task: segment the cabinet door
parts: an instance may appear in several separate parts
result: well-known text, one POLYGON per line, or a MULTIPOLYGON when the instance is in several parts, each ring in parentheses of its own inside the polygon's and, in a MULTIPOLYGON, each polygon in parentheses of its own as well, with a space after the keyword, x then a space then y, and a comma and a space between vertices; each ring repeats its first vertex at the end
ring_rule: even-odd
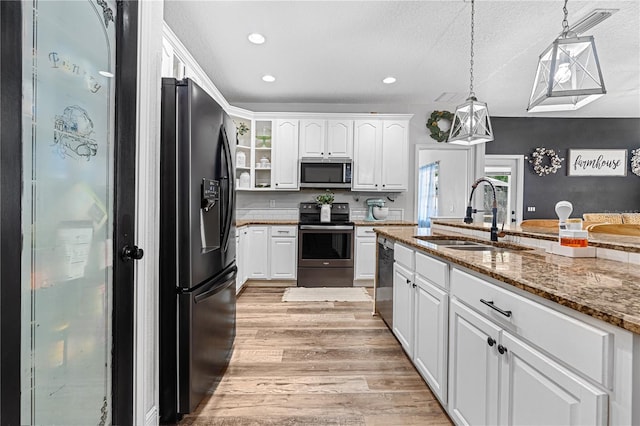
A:
POLYGON ((413 274, 408 270, 394 263, 393 290, 393 331, 407 354, 412 358, 413 344, 413 298, 414 292, 412 287, 413 283, 413 274))
POLYGON ((296 238, 284 237, 272 237, 270 242, 271 252, 270 251, 271 258, 270 279, 296 279, 297 242, 296 238))
POLYGON ((352 158, 353 146, 353 120, 327 120, 327 136, 326 153, 328 158, 352 158))
POLYGON ((607 423, 608 415, 607 409, 608 401, 607 393, 598 389, 507 332, 503 332, 502 344, 507 350, 501 357, 500 417, 499 424, 560 425, 603 425, 607 423))
POLYGON ((355 260, 355 270, 354 279, 365 279, 370 280, 374 279, 376 262, 375 256, 376 254, 376 241, 375 237, 356 237, 355 260))
POLYGON ((495 325, 456 300, 452 299, 450 304, 449 339, 449 350, 448 411, 455 424, 468 425, 497 425, 498 413, 498 378, 500 358, 497 349, 501 330, 495 325))
POLYGON ((382 122, 374 120, 358 120, 354 122, 354 135, 352 179, 352 190, 358 190, 377 191, 379 185, 380 163, 380 151, 382 139, 382 122))
POLYGON ((395 121, 383 120, 381 167, 381 186, 382 190, 391 191, 403 191, 407 189, 408 163, 408 121, 395 121))
POLYGON ((300 158, 322 158, 328 154, 325 151, 326 132, 325 121, 323 120, 300 120, 300 154, 300 158))
POLYGON ((299 189, 298 174, 298 120, 275 120, 275 135, 273 143, 273 152, 274 158, 272 168, 275 189, 299 189))
POLYGON ((248 278, 257 279, 267 279, 269 275, 268 266, 269 266, 268 259, 269 240, 268 237, 268 227, 264 226, 250 226, 248 229, 248 240, 245 266, 248 271, 248 278))
POLYGON ((448 315, 448 294, 427 281, 417 274, 414 279, 417 286, 415 294, 414 349, 414 364, 418 370, 428 383, 432 390, 445 405, 447 400, 447 369, 448 315))

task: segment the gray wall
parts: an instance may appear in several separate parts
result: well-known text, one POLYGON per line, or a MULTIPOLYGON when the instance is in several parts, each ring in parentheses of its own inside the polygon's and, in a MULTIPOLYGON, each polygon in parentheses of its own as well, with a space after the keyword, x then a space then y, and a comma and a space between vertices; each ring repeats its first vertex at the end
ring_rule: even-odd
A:
POLYGON ((640 118, 521 118, 493 117, 492 122, 495 140, 485 145, 486 154, 515 154, 530 155, 537 146, 554 149, 565 160, 557 173, 540 177, 534 173, 531 165, 525 159, 524 186, 524 219, 535 218, 556 218, 554 209, 556 201, 565 200, 572 202, 574 209, 571 217, 579 217, 586 212, 619 212, 640 210, 640 178, 632 173, 629 164, 627 177, 567 177, 568 149, 628 149, 629 159, 632 149, 640 148, 640 118), (535 206, 536 212, 527 212, 527 206, 535 206))

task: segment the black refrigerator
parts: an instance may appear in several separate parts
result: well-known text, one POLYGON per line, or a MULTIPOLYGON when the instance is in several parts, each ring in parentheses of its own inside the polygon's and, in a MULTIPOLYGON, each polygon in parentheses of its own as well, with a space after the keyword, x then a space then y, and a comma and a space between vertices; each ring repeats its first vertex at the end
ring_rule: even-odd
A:
POLYGON ((229 362, 235 336, 236 294, 235 233, 234 214, 235 194, 233 170, 229 143, 224 125, 226 114, 218 103, 191 79, 178 80, 165 78, 162 82, 162 111, 160 199, 159 340, 160 423, 174 423, 185 414, 193 411, 206 394, 214 390, 229 362))

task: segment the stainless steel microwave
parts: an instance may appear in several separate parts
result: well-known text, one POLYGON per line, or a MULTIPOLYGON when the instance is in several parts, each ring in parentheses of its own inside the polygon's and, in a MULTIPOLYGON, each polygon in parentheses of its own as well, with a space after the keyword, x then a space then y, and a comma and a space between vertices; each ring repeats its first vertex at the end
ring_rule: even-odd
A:
POLYGON ((332 160, 312 159, 302 159, 300 163, 300 188, 351 188, 352 174, 352 164, 351 160, 332 160))

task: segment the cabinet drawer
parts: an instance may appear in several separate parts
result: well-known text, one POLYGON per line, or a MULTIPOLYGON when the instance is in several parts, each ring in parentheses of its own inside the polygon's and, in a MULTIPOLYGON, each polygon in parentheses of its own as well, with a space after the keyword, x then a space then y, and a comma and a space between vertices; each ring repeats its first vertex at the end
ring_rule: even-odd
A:
POLYGON ((415 253, 415 272, 435 284, 446 290, 446 279, 448 271, 448 265, 444 262, 435 259, 431 257, 418 252, 415 253))
POLYGON ((394 246, 394 260, 408 269, 412 271, 414 270, 414 251, 402 245, 395 243, 394 246))
POLYGON ((373 226, 357 226, 356 229, 356 236, 361 237, 375 237, 375 233, 373 230, 373 226))
POLYGON ((541 304, 499 287, 455 268, 451 275, 451 295, 532 343, 536 345, 564 363, 609 388, 612 381, 612 368, 613 334, 559 312, 541 304), (488 306, 492 302, 494 308, 488 306))
POLYGON ((297 227, 295 226, 272 226, 271 231, 271 237, 295 237, 297 234, 297 227))

